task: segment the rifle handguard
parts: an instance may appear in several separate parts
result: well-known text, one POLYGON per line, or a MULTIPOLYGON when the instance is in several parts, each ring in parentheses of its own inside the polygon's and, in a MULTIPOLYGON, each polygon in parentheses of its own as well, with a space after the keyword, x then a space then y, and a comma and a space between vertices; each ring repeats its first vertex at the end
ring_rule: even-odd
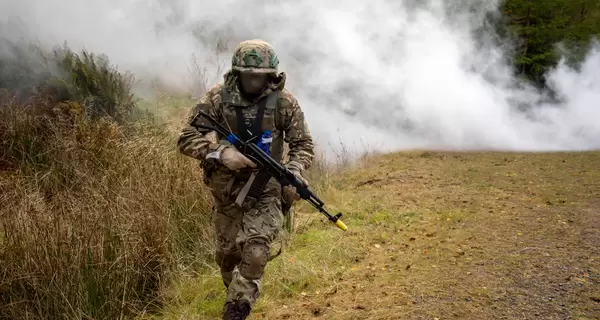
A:
POLYGON ((332 216, 324 207, 324 203, 291 171, 274 160, 257 145, 252 143, 242 141, 234 134, 228 130, 217 121, 204 112, 199 111, 191 122, 192 125, 196 127, 215 131, 226 138, 237 149, 254 162, 260 167, 264 168, 270 175, 274 177, 283 184, 290 184, 296 187, 299 195, 316 209, 323 214, 341 230, 346 231, 348 227, 339 219, 342 213, 332 216), (215 127, 211 127, 203 124, 196 124, 196 120, 201 116, 205 118, 215 127))

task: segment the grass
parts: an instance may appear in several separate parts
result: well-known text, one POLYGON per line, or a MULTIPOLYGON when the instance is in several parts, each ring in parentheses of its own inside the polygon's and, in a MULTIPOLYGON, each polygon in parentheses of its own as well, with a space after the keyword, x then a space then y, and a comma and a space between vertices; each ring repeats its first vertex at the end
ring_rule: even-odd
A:
MULTIPOLYGON (((317 160, 307 177, 332 214, 341 211, 349 230, 342 233, 306 203, 297 204, 295 233, 285 235, 275 248, 282 244, 284 253, 268 265, 262 294, 251 319, 451 319, 600 319, 598 208, 600 196, 600 153, 460 153, 417 151, 364 157, 357 163, 342 160, 342 167, 331 167, 317 160)), ((106 59, 86 53, 75 54, 64 48, 49 54, 39 51, 21 51, 14 55, 26 60, 0 60, 0 255, 0 319, 219 319, 226 292, 213 259, 213 232, 210 226, 210 200, 196 162, 179 154, 174 146, 179 128, 193 102, 188 96, 158 93, 154 101, 139 101, 129 92, 134 79, 113 69, 106 59), (37 55, 35 65, 30 54, 37 55)))
MULTIPOLYGON (((160 293, 170 274, 180 269, 201 266, 211 253, 207 190, 192 176, 200 174, 197 166, 183 158, 173 147, 174 139, 170 134, 149 128, 131 128, 126 139, 112 132, 117 128, 109 124, 81 122, 77 126, 82 135, 58 131, 43 140, 44 159, 21 163, 18 167, 4 173, 1 180, 3 203, 0 223, 4 234, 0 254, 2 316, 12 318, 116 318, 146 311, 160 303, 160 293)), ((31 158, 32 152, 25 152, 26 160, 31 158)))
POLYGON ((169 123, 161 123, 140 110, 138 102, 130 92, 133 78, 114 69, 104 57, 86 53, 77 54, 64 47, 49 53, 35 49, 31 54, 16 45, 13 50, 22 53, 0 60, 0 190, 0 319, 86 319, 127 318, 160 308, 162 292, 174 276, 191 268, 202 270, 212 252, 208 194, 197 178, 201 173, 198 167, 176 151, 176 140, 169 123))
MULTIPOLYGON (((595 169, 600 162, 600 152, 564 153, 460 153, 415 151, 374 157, 368 160, 368 166, 346 169, 322 195, 328 206, 342 211, 350 230, 343 233, 330 224, 320 223, 321 218, 303 203, 298 209, 301 216, 310 216, 311 226, 299 226, 303 231, 293 235, 288 249, 269 265, 264 284, 264 292, 253 313, 252 319, 311 319, 317 317, 328 319, 533 319, 598 319, 600 315, 599 295, 600 271, 597 266, 600 244, 597 230, 600 224, 597 214, 600 196, 600 173, 595 169)), ((217 319, 225 293, 216 270, 212 274, 183 281, 175 291, 177 295, 159 319, 217 319)))

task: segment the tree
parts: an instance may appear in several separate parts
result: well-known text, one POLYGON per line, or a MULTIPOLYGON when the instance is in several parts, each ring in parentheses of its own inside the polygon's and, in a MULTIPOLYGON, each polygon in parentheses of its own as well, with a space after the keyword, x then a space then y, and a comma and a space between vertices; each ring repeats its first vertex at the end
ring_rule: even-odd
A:
POLYGON ((561 55, 565 56, 570 64, 576 66, 588 50, 591 40, 600 34, 600 2, 592 0, 506 0, 503 4, 503 11, 508 18, 509 28, 518 39, 518 48, 515 54, 515 60, 516 66, 520 73, 524 75, 537 84, 544 85, 543 73, 550 67, 555 66, 561 55), (559 45, 562 50, 557 50, 559 45))

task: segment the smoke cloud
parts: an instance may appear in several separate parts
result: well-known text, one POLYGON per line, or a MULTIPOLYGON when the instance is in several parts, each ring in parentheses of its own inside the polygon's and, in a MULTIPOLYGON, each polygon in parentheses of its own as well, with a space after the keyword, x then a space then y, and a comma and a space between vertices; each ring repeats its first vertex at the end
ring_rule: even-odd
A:
POLYGON ((382 0, 361 1, 317 0, 290 1, 238 0, 204 1, 178 0, 5 0, 0 3, 0 18, 4 21, 20 21, 30 33, 49 46, 66 41, 73 50, 82 49, 107 54, 120 69, 135 71, 138 78, 156 76, 173 88, 188 89, 190 81, 190 56, 195 54, 199 63, 208 68, 209 86, 217 83, 228 66, 231 52, 238 42, 250 38, 262 38, 274 44, 281 62, 280 69, 288 74, 287 87, 298 97, 319 149, 331 156, 340 150, 342 144, 350 154, 367 150, 384 151, 410 149, 558 151, 599 149, 600 142, 600 47, 591 50, 579 71, 572 70, 563 63, 547 74, 549 86, 558 94, 558 102, 551 102, 546 94, 518 80, 506 59, 506 43, 500 45, 484 17, 498 13, 495 1, 483 1, 460 6, 454 1, 431 0, 426 2, 382 0))

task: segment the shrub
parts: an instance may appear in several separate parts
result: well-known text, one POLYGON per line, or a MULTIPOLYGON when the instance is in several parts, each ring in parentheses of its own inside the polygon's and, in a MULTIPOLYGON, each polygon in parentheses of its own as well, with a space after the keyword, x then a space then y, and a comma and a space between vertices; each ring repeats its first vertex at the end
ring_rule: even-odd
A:
POLYGON ((0 60, 0 239, 0 319, 18 319, 127 318, 160 304, 162 287, 169 281, 169 275, 183 262, 203 262, 211 256, 209 200, 200 179, 199 168, 177 152, 173 135, 166 129, 138 117, 134 122, 135 102, 130 90, 133 78, 112 68, 107 59, 84 52, 79 56, 65 47, 48 54, 40 50, 34 53, 14 45, 14 55, 0 60))

